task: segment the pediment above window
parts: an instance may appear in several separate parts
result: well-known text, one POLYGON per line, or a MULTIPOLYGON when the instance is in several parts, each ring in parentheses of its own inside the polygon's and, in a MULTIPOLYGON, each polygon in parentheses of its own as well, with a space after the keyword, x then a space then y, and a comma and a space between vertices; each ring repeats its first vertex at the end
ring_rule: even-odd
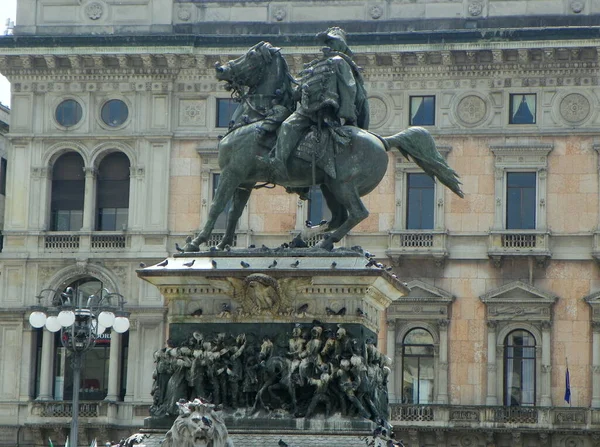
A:
POLYGON ((515 281, 493 290, 481 296, 480 300, 487 305, 487 312, 488 320, 547 321, 551 320, 552 312, 552 307, 558 297, 528 284, 519 281, 515 281))
POLYGON ((413 280, 406 285, 410 291, 407 295, 398 299, 392 303, 388 309, 388 318, 402 320, 426 319, 431 320, 447 319, 450 311, 450 307, 455 297, 448 292, 418 280, 413 280))
POLYGON ((592 321, 595 325, 594 328, 596 328, 600 322, 600 291, 598 291, 584 297, 583 299, 591 306, 592 310, 592 321))

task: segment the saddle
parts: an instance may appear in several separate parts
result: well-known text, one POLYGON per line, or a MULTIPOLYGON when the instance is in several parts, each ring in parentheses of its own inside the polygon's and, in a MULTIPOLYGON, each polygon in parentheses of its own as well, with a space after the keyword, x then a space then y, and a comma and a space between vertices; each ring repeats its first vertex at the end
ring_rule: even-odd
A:
POLYGON ((313 163, 328 174, 331 178, 335 179, 337 175, 336 170, 336 155, 351 142, 351 132, 339 126, 335 127, 327 126, 319 130, 317 126, 311 126, 305 135, 303 136, 294 152, 295 156, 309 163, 313 163))

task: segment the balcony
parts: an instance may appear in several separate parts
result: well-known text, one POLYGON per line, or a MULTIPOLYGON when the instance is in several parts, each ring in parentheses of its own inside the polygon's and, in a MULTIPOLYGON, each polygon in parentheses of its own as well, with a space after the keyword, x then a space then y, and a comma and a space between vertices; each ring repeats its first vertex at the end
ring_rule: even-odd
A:
POLYGON ((95 232, 91 233, 77 232, 48 232, 42 234, 40 243, 42 250, 47 253, 75 253, 80 251, 103 252, 121 252, 127 250, 130 246, 130 238, 127 234, 120 232, 95 232))
POLYGON ((528 407, 476 406, 430 405, 420 405, 390 404, 390 423, 395 427, 396 431, 419 428, 428 428, 436 426, 454 427, 458 429, 507 430, 528 430, 535 429, 547 431, 563 431, 600 430, 600 409, 595 409, 579 407, 528 407))
POLYGON ((389 257, 421 257, 430 257, 441 262, 448 256, 447 245, 447 231, 435 230, 392 230, 389 234, 389 244, 386 253, 389 257))
MULTIPOLYGON (((124 402, 110 402, 102 400, 103 401, 84 401, 79 403, 79 416, 87 424, 101 425, 106 424, 130 426, 137 426, 141 424, 144 418, 149 416, 149 405, 128 403, 124 402)), ((33 401, 28 403, 27 420, 27 425, 43 424, 56 424, 68 426, 72 416, 73 406, 70 401, 33 401)))
POLYGON ((542 267, 551 256, 550 245, 550 233, 547 231, 533 230, 503 230, 489 232, 488 255, 498 267, 501 264, 502 258, 509 256, 533 256, 542 267))

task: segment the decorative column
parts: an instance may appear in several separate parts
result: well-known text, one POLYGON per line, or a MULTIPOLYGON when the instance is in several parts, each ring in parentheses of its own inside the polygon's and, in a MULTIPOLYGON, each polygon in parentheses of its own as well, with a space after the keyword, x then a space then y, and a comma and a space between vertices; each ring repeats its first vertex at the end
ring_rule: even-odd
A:
POLYGON ((53 363, 54 341, 54 334, 47 330, 42 330, 42 348, 40 370, 40 386, 37 400, 53 400, 52 391, 53 363))
POLYGON ((127 360, 128 363, 127 368, 127 374, 124 401, 127 402, 133 402, 135 397, 134 385, 136 381, 138 359, 140 346, 139 345, 139 338, 138 321, 130 318, 129 339, 129 347, 128 351, 129 353, 127 360))
POLYGON ((541 387, 541 394, 540 405, 545 407, 552 406, 551 393, 551 368, 552 370, 551 362, 551 329, 552 325, 551 321, 544 321, 541 323, 542 329, 542 344, 541 387))
POLYGON ((593 338, 592 343, 592 397, 591 406, 594 408, 600 408, 600 321, 592 321, 593 338))
POLYGON ((81 229, 83 231, 93 231, 95 224, 94 214, 96 199, 96 169, 92 167, 84 167, 85 179, 84 205, 83 212, 83 225, 81 229))
POLYGON ((445 319, 437 320, 439 331, 439 352, 438 385, 437 402, 439 404, 448 404, 448 334, 448 330, 449 320, 445 319))
POLYGON ((118 387, 119 383, 120 371, 119 363, 121 351, 121 334, 119 334, 113 330, 111 330, 111 336, 109 356, 108 388, 108 391, 105 400, 110 401, 118 401, 119 393, 118 387))
POLYGON ((394 373, 396 365, 395 356, 396 334, 396 320, 388 320, 387 323, 386 356, 391 359, 392 363, 391 368, 392 372, 388 378, 388 394, 390 401, 395 401, 397 398, 395 390, 396 390, 396 382, 394 373))
POLYGON ((496 350, 496 340, 497 336, 496 332, 497 326, 497 321, 488 321, 487 324, 488 329, 487 350, 487 388, 486 405, 493 406, 498 405, 497 394, 497 366, 496 359, 497 355, 496 350))

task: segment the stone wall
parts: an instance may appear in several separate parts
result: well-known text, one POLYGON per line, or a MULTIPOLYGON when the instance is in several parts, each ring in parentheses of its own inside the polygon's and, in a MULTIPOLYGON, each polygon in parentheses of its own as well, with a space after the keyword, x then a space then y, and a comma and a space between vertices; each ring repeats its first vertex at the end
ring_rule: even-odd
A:
POLYGON ((493 28, 555 25, 559 23, 574 25, 591 25, 595 22, 589 18, 600 13, 600 6, 592 0, 469 0, 451 1, 423 0, 415 2, 400 0, 374 2, 362 0, 346 0, 332 3, 324 0, 312 2, 298 1, 269 2, 261 0, 239 3, 226 0, 216 1, 142 0, 123 2, 112 0, 90 0, 82 2, 75 0, 19 0, 15 34, 88 34, 92 28, 95 34, 163 33, 175 30, 186 33, 195 32, 224 34, 232 22, 244 28, 244 35, 253 29, 275 34, 279 32, 314 33, 314 23, 324 23, 331 17, 355 32, 368 29, 378 29, 382 31, 409 31, 417 29, 442 30, 468 28, 493 28))

